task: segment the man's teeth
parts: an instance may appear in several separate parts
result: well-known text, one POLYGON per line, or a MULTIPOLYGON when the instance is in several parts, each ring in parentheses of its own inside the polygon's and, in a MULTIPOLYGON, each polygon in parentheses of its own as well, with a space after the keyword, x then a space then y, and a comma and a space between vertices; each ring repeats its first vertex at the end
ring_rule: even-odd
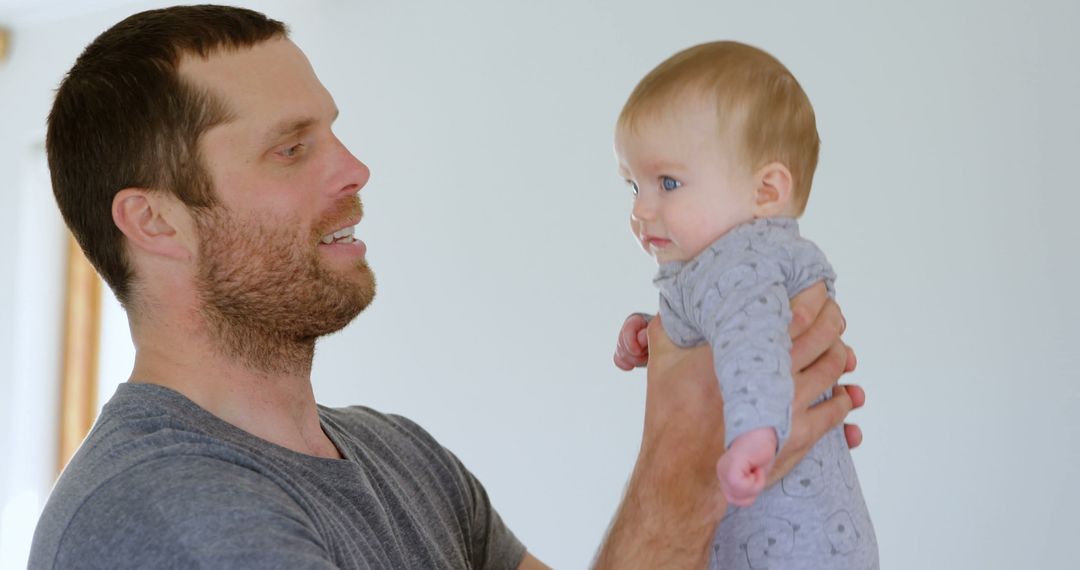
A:
POLYGON ((346 243, 355 241, 354 234, 355 226, 350 226, 329 234, 325 235, 320 239, 323 244, 330 244, 336 242, 341 242, 346 243))

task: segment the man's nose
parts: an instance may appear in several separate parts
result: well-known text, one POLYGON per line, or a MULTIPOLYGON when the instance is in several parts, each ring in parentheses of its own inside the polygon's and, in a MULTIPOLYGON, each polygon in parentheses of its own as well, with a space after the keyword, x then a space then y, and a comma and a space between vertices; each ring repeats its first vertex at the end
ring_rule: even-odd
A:
POLYGON ((338 173, 338 182, 335 186, 340 193, 346 193, 355 194, 366 185, 370 177, 370 169, 354 155, 350 151, 340 140, 335 137, 338 147, 339 158, 338 173))

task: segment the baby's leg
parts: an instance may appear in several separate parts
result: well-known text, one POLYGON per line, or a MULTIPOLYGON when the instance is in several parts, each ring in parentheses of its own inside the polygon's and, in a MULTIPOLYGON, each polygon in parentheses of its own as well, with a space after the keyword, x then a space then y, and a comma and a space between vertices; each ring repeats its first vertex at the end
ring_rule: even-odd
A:
POLYGON ((731 505, 743 507, 751 505, 764 488, 767 476, 775 457, 777 439, 775 431, 767 427, 749 431, 736 438, 717 463, 717 471, 722 493, 731 505))

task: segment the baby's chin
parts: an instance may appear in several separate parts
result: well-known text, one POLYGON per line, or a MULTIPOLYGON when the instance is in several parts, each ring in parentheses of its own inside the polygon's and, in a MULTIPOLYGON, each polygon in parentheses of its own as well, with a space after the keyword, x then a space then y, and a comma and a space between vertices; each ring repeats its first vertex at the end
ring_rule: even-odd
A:
POLYGON ((650 252, 650 255, 658 265, 668 263, 678 262, 683 263, 693 260, 696 255, 688 255, 684 252, 679 251, 677 252, 670 252, 654 253, 650 252))

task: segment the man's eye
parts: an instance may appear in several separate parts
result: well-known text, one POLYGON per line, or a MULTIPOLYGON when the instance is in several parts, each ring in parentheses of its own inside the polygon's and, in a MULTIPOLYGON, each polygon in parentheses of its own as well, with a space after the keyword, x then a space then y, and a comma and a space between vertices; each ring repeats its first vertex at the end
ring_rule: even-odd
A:
POLYGON ((300 143, 284 148, 281 152, 282 155, 287 158, 294 158, 298 156, 304 149, 305 145, 303 143, 300 143))
POLYGON ((683 184, 679 181, 667 176, 661 176, 661 182, 663 189, 667 191, 671 191, 676 189, 683 184))

